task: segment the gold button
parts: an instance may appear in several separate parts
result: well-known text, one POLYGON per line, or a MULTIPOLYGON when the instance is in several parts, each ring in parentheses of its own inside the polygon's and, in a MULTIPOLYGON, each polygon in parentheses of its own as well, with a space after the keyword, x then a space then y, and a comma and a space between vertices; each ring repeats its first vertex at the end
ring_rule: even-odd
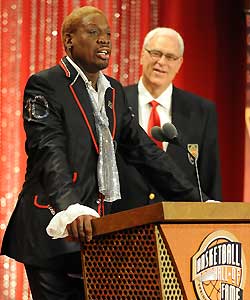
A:
POLYGON ((154 193, 150 193, 149 195, 149 199, 152 200, 156 199, 155 198, 155 194, 154 193))

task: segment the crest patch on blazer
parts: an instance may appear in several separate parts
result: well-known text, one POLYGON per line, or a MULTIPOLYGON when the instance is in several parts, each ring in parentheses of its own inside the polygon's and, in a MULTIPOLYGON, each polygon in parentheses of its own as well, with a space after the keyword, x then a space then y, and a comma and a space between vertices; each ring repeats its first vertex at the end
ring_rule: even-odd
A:
POLYGON ((198 160, 199 152, 199 145, 197 144, 187 144, 187 149, 189 153, 188 154, 188 158, 190 163, 193 164, 194 164, 194 160, 193 157, 195 157, 196 161, 198 160), (190 152, 193 156, 192 158, 190 154, 190 152))
POLYGON ((49 115, 49 109, 48 102, 44 96, 42 95, 37 95, 32 98, 31 97, 25 100, 24 115, 25 119, 26 119, 29 121, 33 120, 37 120, 45 118, 49 115))

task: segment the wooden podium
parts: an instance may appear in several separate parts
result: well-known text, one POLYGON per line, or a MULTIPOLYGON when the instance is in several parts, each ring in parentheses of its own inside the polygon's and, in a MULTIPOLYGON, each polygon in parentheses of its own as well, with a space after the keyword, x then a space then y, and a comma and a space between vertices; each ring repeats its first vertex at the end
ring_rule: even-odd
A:
POLYGON ((220 300, 250 300, 250 203, 229 203, 163 202, 106 216, 93 221, 94 237, 91 242, 83 245, 82 254, 83 274, 86 300, 220 300))

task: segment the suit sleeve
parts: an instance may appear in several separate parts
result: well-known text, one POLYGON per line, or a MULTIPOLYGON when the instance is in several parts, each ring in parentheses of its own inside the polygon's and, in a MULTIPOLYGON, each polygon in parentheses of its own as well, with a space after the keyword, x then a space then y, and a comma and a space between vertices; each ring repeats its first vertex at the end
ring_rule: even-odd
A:
POLYGON ((219 152, 217 124, 217 115, 215 106, 213 103, 209 103, 209 105, 207 108, 207 120, 203 135, 201 156, 199 160, 198 159, 199 166, 201 183, 204 190, 208 196, 212 199, 218 200, 222 200, 221 184, 220 163, 219 152))
MULTIPOLYGON (((151 140, 140 126, 127 108, 126 99, 125 100, 125 110, 123 114, 123 124, 119 150, 122 155, 127 162, 136 166, 139 171, 155 186, 166 199, 170 199, 176 201, 200 201, 199 189, 189 181, 167 153, 159 149, 151 140)), ((205 200, 209 198, 203 193, 203 199, 205 200)))
POLYGON ((77 196, 74 192, 72 180, 72 172, 67 157, 67 140, 64 125, 62 109, 57 102, 56 104, 54 92, 47 80, 34 74, 29 80, 26 86, 24 96, 24 107, 23 111, 24 121, 24 126, 26 134, 26 151, 28 155, 27 171, 27 175, 26 181, 31 182, 38 179, 45 191, 48 199, 52 207, 57 211, 64 209, 70 205, 78 202, 77 196))

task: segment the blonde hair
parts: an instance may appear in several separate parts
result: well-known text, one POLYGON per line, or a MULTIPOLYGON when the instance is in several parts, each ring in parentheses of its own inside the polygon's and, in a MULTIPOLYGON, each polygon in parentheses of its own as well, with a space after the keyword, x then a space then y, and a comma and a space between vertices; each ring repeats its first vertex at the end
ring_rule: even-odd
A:
POLYGON ((80 27, 82 20, 83 16, 92 13, 96 13, 104 14, 101 10, 95 7, 91 6, 82 6, 84 7, 79 7, 73 10, 69 15, 65 17, 62 26, 62 39, 64 46, 65 44, 65 37, 67 33, 71 33, 76 31, 79 25, 80 27))

